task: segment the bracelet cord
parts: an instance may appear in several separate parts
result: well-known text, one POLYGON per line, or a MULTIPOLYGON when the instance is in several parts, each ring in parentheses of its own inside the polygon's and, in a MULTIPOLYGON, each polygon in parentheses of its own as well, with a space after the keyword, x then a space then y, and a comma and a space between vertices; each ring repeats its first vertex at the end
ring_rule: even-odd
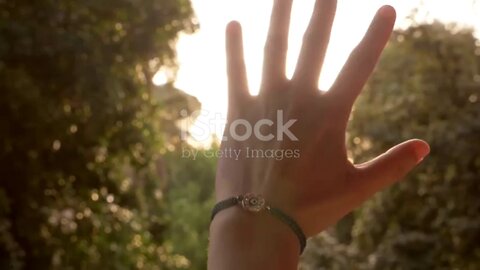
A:
MULTIPOLYGON (((301 228, 295 221, 295 220, 286 214, 282 210, 267 205, 264 209, 273 216, 285 224, 294 232, 298 239, 300 244, 300 254, 302 254, 305 248, 306 244, 306 237, 301 228)), ((211 222, 217 213, 223 210, 233 206, 240 205, 244 197, 243 195, 239 195, 241 196, 232 197, 221 201, 215 204, 212 210, 211 217, 211 222)))

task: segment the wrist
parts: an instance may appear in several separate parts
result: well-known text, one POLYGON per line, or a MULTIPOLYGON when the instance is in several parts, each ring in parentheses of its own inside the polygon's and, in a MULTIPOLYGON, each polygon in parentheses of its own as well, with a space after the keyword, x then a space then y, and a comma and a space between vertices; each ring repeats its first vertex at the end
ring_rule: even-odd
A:
MULTIPOLYGON (((239 260, 239 269, 245 269, 246 263, 249 269, 296 269, 299 257, 299 246, 298 239, 288 226, 266 212, 252 213, 235 206, 221 211, 216 215, 211 224, 210 231, 210 250, 209 269, 227 269, 220 263, 223 261, 239 260), (230 259, 223 258, 219 260, 211 256, 230 256, 230 259)), ((232 269, 230 264, 228 269, 232 269)))

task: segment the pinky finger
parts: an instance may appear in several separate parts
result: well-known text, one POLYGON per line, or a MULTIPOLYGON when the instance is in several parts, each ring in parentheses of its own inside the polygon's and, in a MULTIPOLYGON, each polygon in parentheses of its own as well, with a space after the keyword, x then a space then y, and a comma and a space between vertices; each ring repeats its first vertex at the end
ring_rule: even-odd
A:
POLYGON ((242 33, 241 26, 238 22, 232 21, 227 25, 226 32, 226 48, 227 70, 229 95, 229 111, 234 110, 243 104, 250 95, 249 95, 245 63, 244 58, 242 33))

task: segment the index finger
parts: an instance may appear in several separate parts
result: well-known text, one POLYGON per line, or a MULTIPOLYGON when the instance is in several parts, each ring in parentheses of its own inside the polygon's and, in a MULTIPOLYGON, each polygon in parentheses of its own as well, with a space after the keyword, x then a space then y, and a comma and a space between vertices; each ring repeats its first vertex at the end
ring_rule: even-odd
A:
POLYGON ((373 71, 384 48, 392 32, 395 21, 396 15, 394 8, 390 6, 384 6, 379 9, 372 22, 365 36, 351 54, 336 80, 327 95, 330 95, 338 108, 344 114, 343 116, 348 120, 349 115, 354 102, 364 86, 373 71))

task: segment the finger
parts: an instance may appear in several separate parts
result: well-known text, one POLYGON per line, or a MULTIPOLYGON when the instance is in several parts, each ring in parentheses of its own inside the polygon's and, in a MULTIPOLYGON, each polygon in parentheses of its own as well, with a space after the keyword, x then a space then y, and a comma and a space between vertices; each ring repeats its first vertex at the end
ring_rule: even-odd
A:
POLYGON ((226 34, 227 72, 228 77, 229 99, 229 110, 231 110, 243 103, 249 96, 246 69, 244 60, 243 43, 241 26, 238 22, 232 21, 227 25, 226 34))
POLYGON ((302 87, 302 89, 317 89, 318 82, 321 70, 330 38, 331 30, 335 15, 337 2, 336 0, 316 0, 314 11, 307 30, 304 36, 304 40, 297 65, 295 72, 293 76, 293 80, 299 82, 300 84, 309 87, 302 87))
POLYGON ((358 46, 354 49, 328 94, 333 97, 336 106, 339 106, 339 109, 344 111, 344 117, 348 119, 352 105, 374 69, 385 46, 388 41, 394 25, 396 16, 395 11, 391 6, 384 6, 378 11, 371 24, 366 34, 358 46))
POLYGON ((277 82, 285 78, 285 71, 288 42, 288 36, 291 10, 292 6, 292 0, 275 0, 273 6, 269 30, 265 46, 264 59, 264 73, 262 85, 262 89, 270 89, 275 87, 277 82))
POLYGON ((367 199, 374 194, 384 188, 396 182, 402 178, 426 157, 430 151, 429 145, 425 141, 415 139, 400 144, 392 148, 383 154, 365 164, 357 165, 358 170, 355 176, 348 185, 349 192, 356 203, 360 203, 367 199))

